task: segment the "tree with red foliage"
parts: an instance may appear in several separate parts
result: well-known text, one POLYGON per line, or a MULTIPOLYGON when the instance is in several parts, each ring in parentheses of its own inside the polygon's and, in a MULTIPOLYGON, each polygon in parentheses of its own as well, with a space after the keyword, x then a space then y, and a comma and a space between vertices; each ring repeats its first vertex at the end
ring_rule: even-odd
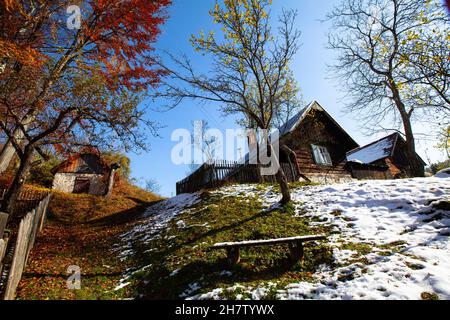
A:
POLYGON ((154 123, 143 119, 144 110, 138 108, 142 92, 148 88, 156 86, 164 72, 156 67, 153 45, 167 16, 166 9, 172 0, 88 0, 82 1, 56 0, 8 0, 0 4, 0 63, 0 128, 8 141, 3 150, 13 149, 20 160, 20 165, 12 185, 5 196, 2 206, 3 211, 12 212, 26 176, 35 150, 40 151, 41 146, 52 146, 59 150, 67 150, 79 145, 87 145, 120 143, 127 148, 146 148, 142 136, 143 127, 155 129, 154 123), (80 19, 80 26, 70 27, 70 19, 80 19), (78 6, 72 12, 74 1, 78 6))

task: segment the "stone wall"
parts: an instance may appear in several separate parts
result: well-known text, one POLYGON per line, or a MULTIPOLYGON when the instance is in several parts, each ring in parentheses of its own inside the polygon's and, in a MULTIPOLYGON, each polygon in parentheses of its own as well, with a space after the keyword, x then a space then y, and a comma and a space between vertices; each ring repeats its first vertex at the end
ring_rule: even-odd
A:
POLYGON ((104 175, 98 174, 91 174, 69 173, 56 173, 54 178, 53 185, 53 189, 59 191, 68 193, 72 193, 75 185, 76 178, 84 178, 90 180, 89 194, 96 195, 101 195, 105 194, 106 190, 106 180, 104 175))

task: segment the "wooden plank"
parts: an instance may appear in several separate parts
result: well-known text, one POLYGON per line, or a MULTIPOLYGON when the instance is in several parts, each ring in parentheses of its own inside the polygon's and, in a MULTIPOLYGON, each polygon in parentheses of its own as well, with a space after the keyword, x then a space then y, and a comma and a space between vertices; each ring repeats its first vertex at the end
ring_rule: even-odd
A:
POLYGON ((16 290, 23 273, 25 265, 25 261, 29 238, 31 233, 32 226, 33 214, 29 212, 21 222, 19 228, 13 260, 11 266, 8 277, 6 290, 4 296, 4 300, 13 300, 15 297, 16 290))
POLYGON ((46 197, 44 205, 43 212, 39 225, 39 232, 41 232, 42 231, 47 218, 47 215, 48 209, 52 194, 51 193, 46 197))
POLYGON ((8 239, 0 239, 0 275, 2 274, 3 270, 3 260, 6 254, 8 246, 8 239))
POLYGON ((307 236, 302 236, 286 238, 279 239, 261 240, 255 240, 239 242, 222 243, 218 243, 213 246, 212 249, 221 249, 235 247, 244 247, 259 246, 272 245, 290 243, 298 243, 318 240, 322 240, 326 239, 326 235, 311 235, 307 236))
POLYGON ((6 213, 0 212, 0 239, 2 239, 4 234, 4 230, 5 230, 9 215, 6 213))
POLYGON ((8 239, 0 239, 0 266, 2 262, 7 250, 8 239))
POLYGON ((41 202, 36 209, 32 210, 31 213, 33 214, 33 218, 31 221, 31 228, 30 235, 28 241, 25 259, 24 266, 27 264, 29 256, 31 251, 34 246, 34 243, 37 236, 39 226, 39 222, 40 218, 39 216, 42 211, 42 202, 41 202))

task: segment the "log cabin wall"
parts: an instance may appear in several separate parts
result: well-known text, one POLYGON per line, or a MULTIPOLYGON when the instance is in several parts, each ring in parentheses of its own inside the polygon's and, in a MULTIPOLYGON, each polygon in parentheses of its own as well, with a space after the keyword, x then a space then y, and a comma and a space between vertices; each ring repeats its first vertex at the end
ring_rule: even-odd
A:
MULTIPOLYGON (((391 160, 392 164, 399 171, 392 175, 395 177, 398 174, 406 174, 409 170, 409 162, 407 152, 407 148, 406 143, 403 139, 399 137, 397 140, 396 145, 395 145, 393 154, 390 160, 391 160)), ((423 171, 423 176, 425 172, 425 164, 423 164, 422 171, 423 171)), ((422 158, 421 160, 419 156, 417 156, 417 161, 419 161, 423 163, 422 158)))
POLYGON ((346 165, 347 169, 352 173, 353 178, 360 180, 380 180, 393 179, 393 175, 388 164, 387 163, 387 159, 383 159, 371 164, 363 164, 351 162, 346 165))
MULTIPOLYGON (((313 181, 319 182, 323 182, 325 177, 333 178, 326 180, 339 181, 352 179, 350 172, 345 169, 346 153, 347 152, 359 146, 322 111, 312 110, 308 115, 294 131, 281 139, 296 153, 297 161, 300 171, 313 181), (312 147, 313 143, 315 145, 326 147, 330 155, 333 164, 330 166, 316 164, 313 154, 312 147)), ((281 159, 284 159, 282 154, 281 159)))

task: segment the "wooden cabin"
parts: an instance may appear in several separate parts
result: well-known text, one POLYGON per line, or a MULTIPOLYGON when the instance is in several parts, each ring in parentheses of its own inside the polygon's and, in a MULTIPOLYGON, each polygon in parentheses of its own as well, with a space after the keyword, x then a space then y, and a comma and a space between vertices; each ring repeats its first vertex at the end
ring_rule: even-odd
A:
MULTIPOLYGON (((347 169, 351 172, 353 177, 357 179, 387 179, 400 178, 408 175, 408 165, 409 165, 406 146, 406 142, 398 132, 390 135, 362 147, 357 148, 348 152, 346 156, 347 160, 347 169)), ((417 159, 422 165, 422 171, 424 175, 426 163, 422 160, 420 156, 416 154, 417 159)))
POLYGON ((324 183, 341 182, 348 181, 352 179, 351 173, 345 168, 346 160, 346 153, 354 149, 359 146, 350 136, 331 116, 318 102, 314 101, 286 123, 280 130, 280 145, 285 144, 292 152, 284 150, 280 150, 280 162, 294 162, 298 176, 304 176, 314 182, 324 183))
MULTIPOLYGON (((406 153, 406 141, 398 134, 393 134, 363 147, 359 147, 359 145, 318 102, 314 101, 289 120, 280 129, 280 145, 288 147, 279 149, 279 162, 289 182, 305 180, 320 183, 336 183, 352 181, 354 179, 389 179, 402 177, 406 171, 408 164, 406 153)), ((211 164, 205 164, 188 177, 177 183, 177 194, 188 192, 193 192, 206 188, 217 187, 226 182, 233 183, 249 183, 276 182, 276 176, 261 176, 261 167, 256 160, 257 154, 247 154, 244 159, 244 164, 231 162, 221 161, 211 164)), ((255 144, 257 139, 253 138, 248 143, 255 144)), ((425 162, 417 155, 418 160, 425 166, 425 162)))
POLYGON ((108 165, 99 155, 91 153, 83 153, 81 154, 77 154, 67 159, 50 171, 54 174, 53 189, 55 190, 69 193, 99 195, 107 195, 112 188, 114 176, 117 165, 108 165))

